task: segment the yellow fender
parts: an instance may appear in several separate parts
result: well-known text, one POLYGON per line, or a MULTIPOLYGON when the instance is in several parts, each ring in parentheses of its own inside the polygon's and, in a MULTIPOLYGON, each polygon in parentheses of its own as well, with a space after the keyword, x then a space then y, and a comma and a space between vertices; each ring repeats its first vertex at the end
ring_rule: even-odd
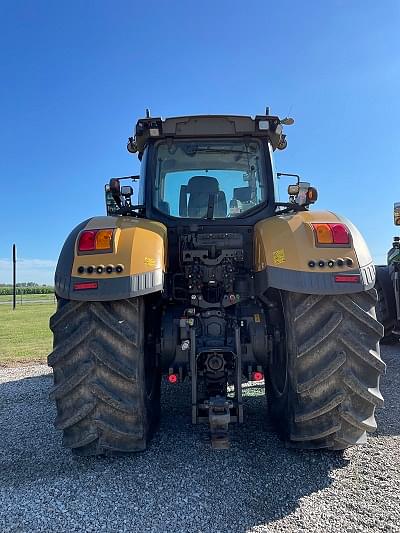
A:
POLYGON ((371 289, 375 283, 375 269, 370 252, 358 229, 349 221, 343 217, 331 212, 317 212, 303 211, 292 214, 279 215, 259 222, 255 225, 254 245, 254 260, 256 285, 258 292, 262 293, 269 287, 295 292, 310 294, 334 294, 359 292, 371 289), (345 224, 350 234, 349 245, 317 244, 312 223, 345 224))
POLYGON ((88 219, 74 229, 65 242, 57 265, 55 277, 55 290, 57 295, 65 299, 99 301, 123 299, 142 295, 162 290, 166 265, 167 228, 161 223, 140 218, 103 216, 88 219), (105 253, 101 251, 87 252, 80 252, 77 247, 82 231, 108 229, 113 229, 112 250, 105 253))

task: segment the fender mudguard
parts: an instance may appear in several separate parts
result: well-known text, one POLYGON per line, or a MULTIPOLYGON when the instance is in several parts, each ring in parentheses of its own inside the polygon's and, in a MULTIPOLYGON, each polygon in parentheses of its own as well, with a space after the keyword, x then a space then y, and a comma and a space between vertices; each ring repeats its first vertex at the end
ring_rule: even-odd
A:
POLYGON ((62 249, 55 272, 55 293, 64 299, 94 301, 106 301, 130 298, 163 290, 164 275, 166 263, 167 229, 163 224, 142 218, 102 216, 88 219, 77 226, 68 237, 62 249), (82 230, 113 229, 113 247, 111 252, 103 253, 99 251, 93 252, 78 252, 78 240, 82 230), (102 274, 97 272, 97 267, 102 267, 102 274), (88 267, 93 267, 92 274, 87 271, 88 267), (112 272, 108 273, 106 267, 112 267, 112 272), (122 271, 118 272, 116 268, 119 264, 122 271))
POLYGON ((368 248, 358 229, 347 219, 331 212, 317 212, 303 211, 298 213, 280 215, 258 222, 255 227, 254 244, 254 261, 256 289, 260 294, 270 287, 295 292, 310 294, 342 294, 366 291, 374 287, 375 281, 375 268, 368 248), (342 223, 346 225, 351 236, 349 245, 317 245, 312 223, 342 223), (344 260, 344 264, 340 266, 340 259, 344 260))

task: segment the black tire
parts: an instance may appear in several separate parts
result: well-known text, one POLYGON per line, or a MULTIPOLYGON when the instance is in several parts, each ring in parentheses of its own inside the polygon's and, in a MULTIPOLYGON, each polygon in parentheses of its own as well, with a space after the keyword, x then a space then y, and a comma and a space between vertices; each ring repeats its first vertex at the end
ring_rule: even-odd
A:
POLYGON ((49 366, 53 367, 54 385, 49 397, 56 401, 57 409, 56 428, 63 430, 63 444, 78 455, 94 455, 141 451, 145 448, 159 417, 160 407, 160 373, 155 364, 155 355, 144 351, 145 307, 143 298, 108 302, 82 302, 59 299, 57 311, 50 319, 50 327, 54 335, 54 348, 48 359, 49 366))
POLYGON ((378 299, 376 307, 376 315, 377 319, 384 327, 384 335, 381 340, 381 344, 394 344, 398 342, 398 336, 394 335, 392 332, 396 324, 396 308, 394 288, 393 282, 391 278, 388 266, 376 266, 376 278, 375 287, 377 291, 378 299))
POLYGON ((281 344, 281 353, 275 353, 268 370, 267 393, 270 412, 281 438, 294 447, 312 449, 322 448, 340 450, 366 441, 366 431, 373 431, 377 428, 374 414, 376 406, 382 406, 383 400, 379 390, 379 376, 385 372, 385 363, 380 359, 379 342, 383 329, 375 317, 376 291, 373 289, 367 292, 348 295, 326 296, 301 294, 286 292, 281 293, 286 332, 285 339, 281 344))

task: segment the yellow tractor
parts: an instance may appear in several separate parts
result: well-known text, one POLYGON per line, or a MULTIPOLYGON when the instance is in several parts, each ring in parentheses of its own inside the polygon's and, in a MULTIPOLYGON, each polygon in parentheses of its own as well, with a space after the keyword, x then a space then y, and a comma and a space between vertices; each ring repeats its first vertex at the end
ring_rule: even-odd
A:
POLYGON ((287 147, 283 126, 294 122, 267 113, 256 117, 223 115, 152 118, 149 113, 137 122, 135 136, 129 139, 127 149, 141 160, 140 176, 112 179, 106 186, 107 216, 89 218, 77 226, 65 241, 54 277, 59 307, 49 323, 54 335, 54 349, 47 359, 55 374, 51 396, 57 404, 56 428, 63 430, 63 444, 81 456, 145 450, 160 417, 160 386, 162 377, 173 387, 187 379, 191 383, 191 422, 209 424, 212 447, 225 449, 229 443, 229 424, 244 422, 242 384, 247 381, 265 382, 269 413, 281 438, 289 445, 300 448, 340 450, 366 441, 366 432, 376 430, 375 407, 383 404, 378 382, 385 369, 378 348, 384 329, 375 316, 375 270, 368 248, 356 227, 348 220, 331 212, 310 211, 309 206, 316 201, 317 191, 294 174, 286 202, 277 201, 277 180, 283 176, 274 172, 273 151, 287 147))

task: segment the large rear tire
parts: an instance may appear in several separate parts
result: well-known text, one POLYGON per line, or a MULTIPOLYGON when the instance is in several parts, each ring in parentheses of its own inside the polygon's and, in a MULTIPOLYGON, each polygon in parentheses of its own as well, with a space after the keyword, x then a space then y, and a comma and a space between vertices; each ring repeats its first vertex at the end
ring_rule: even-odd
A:
POLYGON ((379 389, 379 379, 386 369, 379 353, 379 340, 384 330, 375 317, 376 291, 373 289, 367 292, 348 295, 326 296, 281 292, 282 304, 286 333, 279 352, 272 356, 268 374, 267 393, 270 412, 282 439, 294 447, 314 449, 321 448, 340 450, 366 441, 366 432, 376 430, 375 408, 384 404, 379 389))
POLYGON ((398 341, 398 336, 392 334, 396 324, 396 309, 394 285, 390 275, 389 268, 388 266, 376 266, 376 278, 375 287, 377 291, 378 299, 376 307, 376 315, 377 319, 384 327, 384 335, 381 340, 381 344, 396 344, 398 341))
POLYGON ((160 407, 160 373, 157 367, 154 353, 145 353, 145 306, 143 298, 108 302, 82 302, 59 299, 57 311, 50 319, 50 327, 54 335, 54 349, 48 358, 49 365, 53 367, 54 387, 49 396, 56 401, 57 411, 55 426, 63 431, 63 444, 78 455, 96 455, 120 452, 134 452, 144 450, 158 420, 160 407))

